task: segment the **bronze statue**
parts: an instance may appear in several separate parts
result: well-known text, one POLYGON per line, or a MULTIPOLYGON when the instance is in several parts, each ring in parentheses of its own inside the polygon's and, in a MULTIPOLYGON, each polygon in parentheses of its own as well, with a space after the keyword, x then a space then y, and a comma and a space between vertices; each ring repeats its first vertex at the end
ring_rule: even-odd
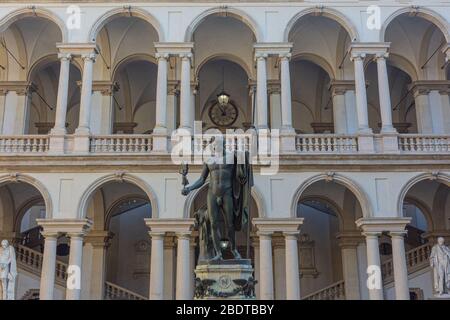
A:
MULTIPOLYGON (((229 241, 231 251, 235 259, 242 259, 236 247, 235 233, 248 223, 249 216, 250 194, 250 189, 253 184, 252 170, 248 152, 242 153, 234 152, 236 153, 222 153, 225 157, 219 157, 213 156, 204 163, 201 175, 197 181, 190 185, 183 187, 182 194, 187 195, 193 190, 197 189, 203 186, 209 175, 209 184, 207 198, 207 217, 202 217, 202 213, 197 213, 197 222, 207 224, 198 227, 204 228, 200 240, 200 248, 202 248, 203 258, 212 261, 222 259, 222 250, 220 244, 221 239, 225 238, 229 241), (208 242, 210 238, 212 240, 213 248, 213 255, 208 257, 208 242), (221 229, 226 229, 226 237, 222 235, 221 229), (233 160, 234 161, 226 161, 226 157, 233 160), (236 161, 241 158, 243 161, 236 161), (208 229, 207 225, 210 224, 208 229)), ((187 167, 185 164, 182 170, 184 178, 187 173, 187 167)))

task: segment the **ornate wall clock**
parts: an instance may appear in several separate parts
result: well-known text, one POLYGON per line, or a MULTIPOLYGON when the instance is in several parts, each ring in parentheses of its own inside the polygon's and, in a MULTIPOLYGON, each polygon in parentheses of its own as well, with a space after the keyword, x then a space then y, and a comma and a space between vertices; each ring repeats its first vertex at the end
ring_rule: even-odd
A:
POLYGON ((218 103, 216 103, 210 107, 209 112, 209 116, 212 122, 216 125, 220 127, 228 127, 234 124, 238 117, 238 108, 231 103, 222 106, 218 103))

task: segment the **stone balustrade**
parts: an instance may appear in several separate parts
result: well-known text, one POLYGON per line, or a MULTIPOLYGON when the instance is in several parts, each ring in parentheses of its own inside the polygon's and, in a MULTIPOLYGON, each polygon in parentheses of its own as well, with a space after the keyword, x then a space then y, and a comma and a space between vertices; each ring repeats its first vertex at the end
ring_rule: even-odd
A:
MULTIPOLYGON (((359 139, 358 135, 325 134, 296 134, 295 139, 295 149, 294 154, 357 154, 361 152, 358 147, 359 139)), ((153 145, 153 134, 113 134, 111 135, 94 135, 89 138, 89 154, 146 154, 154 152, 153 145)), ((398 154, 450 154, 450 135, 399 134, 398 139, 398 154)), ((31 155, 54 154, 49 152, 51 140, 49 135, 28 135, 0 136, 0 155, 31 155)), ((226 150, 231 151, 236 150, 245 151, 256 150, 255 146, 258 142, 251 134, 231 134, 224 136, 226 150)), ((195 154, 201 154, 209 149, 206 148, 211 141, 212 134, 192 137, 192 149, 195 154)), ((65 154, 72 154, 75 148, 74 135, 65 135, 65 154)), ((269 140, 265 148, 270 152, 270 144, 274 143, 269 140)), ((284 150, 280 148, 280 154, 284 154, 284 150)), ((375 153, 384 153, 381 149, 375 153)))
POLYGON ((342 280, 335 283, 320 290, 310 294, 302 298, 302 300, 345 300, 345 290, 344 281, 342 280))
POLYGON ((400 134, 399 137, 399 148, 402 153, 450 153, 450 135, 431 135, 409 134, 400 134))
POLYGON ((0 136, 0 153, 11 154, 33 154, 44 153, 48 151, 49 147, 49 140, 48 136, 44 135, 16 135, 14 136, 0 136))
POLYGON ((358 150, 358 137, 349 135, 321 134, 301 134, 296 136, 296 148, 297 152, 302 153, 356 153, 358 150))
POLYGON ((148 300, 148 298, 121 287, 109 282, 105 282, 105 300, 148 300))
MULTIPOLYGON (((430 244, 425 244, 415 248, 406 252, 406 261, 407 265, 408 273, 412 273, 425 267, 429 266, 429 257, 431 252, 431 248, 432 248, 430 244)), ((382 276, 384 283, 387 283, 393 281, 394 274, 393 263, 393 259, 389 259, 384 261, 381 265, 382 276)))

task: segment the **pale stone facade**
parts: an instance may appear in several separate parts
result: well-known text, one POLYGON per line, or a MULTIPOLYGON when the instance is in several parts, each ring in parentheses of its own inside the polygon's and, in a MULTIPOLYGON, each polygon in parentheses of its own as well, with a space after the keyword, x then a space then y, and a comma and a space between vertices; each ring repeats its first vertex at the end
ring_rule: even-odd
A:
MULTIPOLYGON (((28 297, 38 288, 40 299, 102 299, 106 298, 155 299, 192 299, 196 250, 193 212, 205 205, 205 188, 183 198, 178 165, 172 163, 170 134, 177 128, 194 129, 194 121, 202 121, 204 129, 217 127, 210 114, 218 93, 226 90, 237 113, 228 128, 280 129, 279 171, 272 175, 258 174, 265 165, 255 165, 255 185, 253 189, 251 255, 254 264, 258 299, 402 299, 432 297, 432 278, 428 264, 429 246, 439 235, 450 239, 450 4, 443 1, 419 1, 414 7, 399 1, 386 1, 373 9, 374 1, 344 2, 232 1, 219 5, 214 1, 142 1, 138 3, 79 1, 76 8, 57 1, 36 1, 32 6, 22 1, 4 1, 0 6, 0 237, 17 244, 18 273, 16 298, 28 297), (383 279, 379 288, 366 286, 367 266, 380 267, 383 279), (82 271, 81 286, 68 285, 65 278, 78 267, 82 271)), ((188 179, 193 180, 199 175, 200 165, 193 165, 188 179)), ((245 235, 237 235, 240 246, 245 246, 245 235)))

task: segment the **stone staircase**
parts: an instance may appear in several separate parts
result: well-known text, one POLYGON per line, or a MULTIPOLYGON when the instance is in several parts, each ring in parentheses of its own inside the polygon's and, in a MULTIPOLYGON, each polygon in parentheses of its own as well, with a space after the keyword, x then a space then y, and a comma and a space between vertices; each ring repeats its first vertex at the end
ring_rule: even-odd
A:
MULTIPOLYGON (((21 245, 16 245, 16 256, 18 269, 28 272, 40 278, 42 267, 43 256, 40 252, 21 245)), ((148 300, 148 298, 140 295, 124 288, 109 282, 105 282, 105 294, 104 298, 107 300, 148 300)), ((66 287, 67 271, 68 265, 60 261, 57 261, 56 266, 55 283, 65 288, 66 287)), ((39 300, 39 289, 33 288, 27 291, 21 298, 21 300, 39 300)))
MULTIPOLYGON (((429 244, 425 244, 406 252, 406 264, 407 262, 408 276, 429 267, 429 258, 432 246, 429 244)), ((302 298, 304 300, 345 300, 345 294, 344 281, 342 280, 310 294, 302 298)), ((381 270, 384 286, 388 285, 394 282, 393 258, 384 261, 381 265, 381 270)))

